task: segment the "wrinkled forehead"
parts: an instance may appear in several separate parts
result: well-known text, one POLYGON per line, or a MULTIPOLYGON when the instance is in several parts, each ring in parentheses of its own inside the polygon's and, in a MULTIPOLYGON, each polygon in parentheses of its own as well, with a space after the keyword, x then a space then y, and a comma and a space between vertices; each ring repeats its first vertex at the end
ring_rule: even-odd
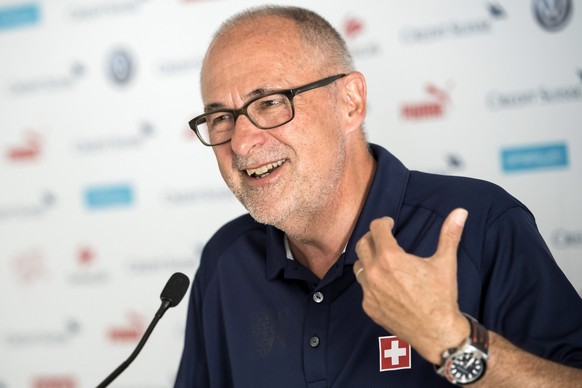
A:
POLYGON ((201 84, 203 88, 217 77, 223 76, 228 72, 237 76, 243 76, 252 71, 256 75, 263 73, 267 78, 270 73, 302 71, 307 72, 317 66, 316 61, 317 54, 316 50, 302 39, 297 25, 292 21, 278 17, 264 17, 238 23, 220 32, 210 45, 206 54, 201 71, 201 84))

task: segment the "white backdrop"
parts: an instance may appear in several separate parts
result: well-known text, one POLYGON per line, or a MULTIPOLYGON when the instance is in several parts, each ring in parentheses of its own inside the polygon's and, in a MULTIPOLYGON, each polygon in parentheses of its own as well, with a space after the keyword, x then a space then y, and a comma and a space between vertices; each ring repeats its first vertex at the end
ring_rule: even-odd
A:
MULTIPOLYGON (((198 75, 202 56, 212 33, 227 16, 258 1, 53 0, 37 1, 0 0, 0 325, 0 388, 27 387, 93 387, 129 356, 158 307, 160 293, 169 275, 178 270, 193 278, 203 244, 220 225, 244 211, 221 181, 210 149, 201 146, 186 125, 200 110, 198 75)), ((578 290, 582 291, 582 7, 580 0, 547 2, 533 0, 484 2, 414 0, 387 5, 374 0, 292 1, 320 12, 343 34, 369 84, 369 115, 366 126, 370 140, 387 147, 413 169, 478 177, 498 183, 528 206, 536 216, 541 231, 561 267, 578 290)), ((183 303, 166 314, 139 357, 115 383, 116 387, 171 387, 180 357, 187 303, 183 303)))

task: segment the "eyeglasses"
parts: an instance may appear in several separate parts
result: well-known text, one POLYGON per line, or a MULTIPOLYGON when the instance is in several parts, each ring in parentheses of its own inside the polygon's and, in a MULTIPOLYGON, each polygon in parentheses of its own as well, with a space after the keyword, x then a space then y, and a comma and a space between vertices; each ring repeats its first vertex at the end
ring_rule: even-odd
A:
POLYGON ((293 120, 295 112, 293 102, 295 95, 327 85, 347 75, 339 74, 293 89, 274 91, 262 96, 252 99, 239 109, 223 109, 211 111, 198 116, 189 121, 189 126, 196 134, 202 143, 207 146, 216 146, 229 142, 233 134, 237 118, 241 115, 246 116, 257 128, 265 130, 272 129, 283 125, 293 120))

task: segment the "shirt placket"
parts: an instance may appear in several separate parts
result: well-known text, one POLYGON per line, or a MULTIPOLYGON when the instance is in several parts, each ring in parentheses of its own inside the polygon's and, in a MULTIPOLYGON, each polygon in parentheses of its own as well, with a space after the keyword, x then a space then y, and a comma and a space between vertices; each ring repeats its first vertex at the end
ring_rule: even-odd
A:
POLYGON ((326 358, 329 322, 330 297, 326 297, 326 289, 324 288, 319 290, 315 290, 306 301, 303 341, 303 357, 306 382, 308 388, 322 388, 327 387, 326 358))

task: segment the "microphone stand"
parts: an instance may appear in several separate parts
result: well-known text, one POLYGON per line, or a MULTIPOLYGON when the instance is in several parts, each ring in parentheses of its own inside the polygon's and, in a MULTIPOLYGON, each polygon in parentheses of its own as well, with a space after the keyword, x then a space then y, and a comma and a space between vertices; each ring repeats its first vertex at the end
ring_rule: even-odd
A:
POLYGON ((146 330, 140 341, 135 349, 127 359, 98 385, 97 388, 105 388, 127 368, 134 360, 141 351, 152 332, 158 322, 162 317, 167 310, 171 307, 171 300, 162 300, 161 305, 150 324, 146 330))

